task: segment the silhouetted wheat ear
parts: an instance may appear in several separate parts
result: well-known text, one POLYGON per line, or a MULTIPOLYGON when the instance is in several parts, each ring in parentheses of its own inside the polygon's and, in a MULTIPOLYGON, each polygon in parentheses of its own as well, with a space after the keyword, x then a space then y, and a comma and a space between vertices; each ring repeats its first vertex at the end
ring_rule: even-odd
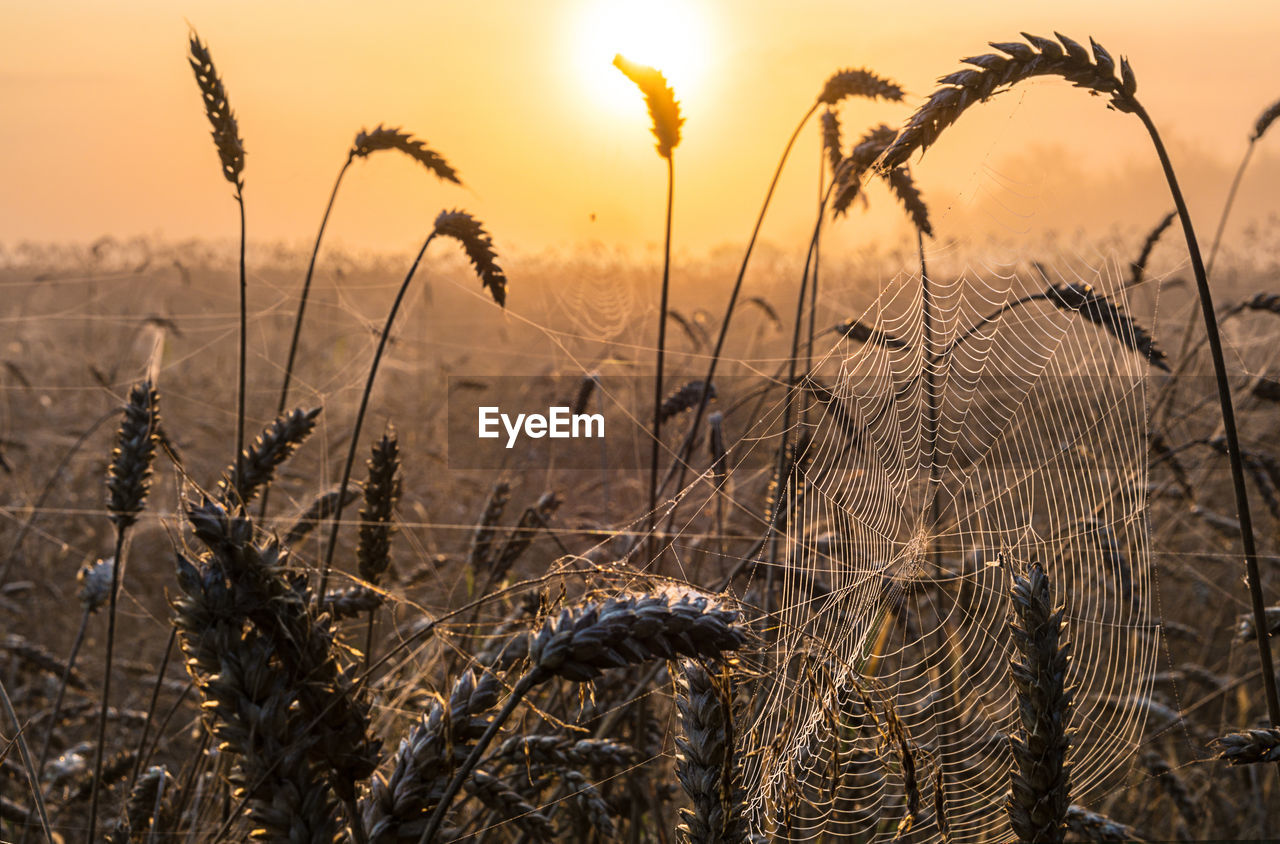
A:
POLYGON ((1027 573, 1015 575, 1012 594, 1012 616, 1008 628, 1016 651, 1009 670, 1016 691, 1020 728, 1010 741, 1015 764, 1011 772, 1011 790, 1007 803, 1012 829, 1021 841, 1062 842, 1067 810, 1070 804, 1070 766, 1066 758, 1069 747, 1069 724, 1073 695, 1065 682, 1070 660, 1070 646, 1064 639, 1063 607, 1054 608, 1050 580, 1039 563, 1032 563, 1027 573))
POLYGON ((823 148, 827 156, 833 174, 837 173, 843 158, 840 122, 837 112, 831 108, 827 108, 821 115, 821 124, 823 148))
POLYGON ((360 576, 369 583, 377 584, 390 564, 390 543, 393 530, 392 522, 393 510, 401 494, 400 464, 398 442, 394 428, 390 427, 374 445, 368 465, 368 476, 364 488, 364 504, 360 512, 360 525, 357 547, 357 559, 360 576))
POLYGON ((507 758, 522 764, 567 768, 572 767, 622 769, 637 761, 639 754, 632 746, 613 741, 600 739, 587 739, 575 740, 561 736, 541 735, 514 735, 503 742, 494 755, 507 758))
POLYGON ((990 43, 999 53, 985 54, 961 60, 970 67, 938 79, 940 86, 909 120, 882 159, 884 167, 901 166, 917 151, 926 149, 972 105, 984 101, 1001 90, 1033 77, 1047 75, 1058 76, 1080 87, 1111 96, 1110 105, 1121 112, 1134 112, 1136 78, 1126 59, 1120 61, 1118 78, 1116 62, 1102 46, 1090 39, 1092 52, 1074 40, 1055 32, 1059 41, 1023 33, 1028 43, 1014 42, 990 43))
POLYGON ((1173 802, 1185 822, 1193 826, 1199 823, 1202 813, 1197 801, 1185 782, 1159 753, 1152 751, 1147 751, 1142 754, 1141 760, 1143 765, 1173 802))
POLYGON ((499 481, 492 488, 482 516, 473 533, 468 555, 468 565, 474 569, 488 565, 491 560, 493 538, 495 534, 495 527, 500 521, 509 498, 510 484, 505 481, 499 481))
POLYGON ((516 525, 510 532, 493 557, 487 578, 490 584, 498 581, 505 576, 529 547, 538 532, 546 527, 562 503, 561 497, 555 491, 546 491, 534 505, 525 509, 516 525))
POLYGON ((166 806, 170 804, 176 782, 163 766, 151 766, 139 776, 127 799, 125 822, 122 826, 121 833, 115 840, 123 843, 131 840, 142 840, 141 836, 154 823, 158 833, 161 827, 161 819, 166 813, 166 806))
POLYGON ((361 130, 357 135, 349 154, 350 158, 366 158, 374 152, 385 150, 399 150, 421 164, 441 179, 458 185, 462 184, 455 169, 447 163, 441 155, 428 147, 425 142, 414 137, 410 133, 402 132, 399 127, 389 128, 380 124, 372 131, 361 130))
POLYGON ((549 819, 519 794, 496 777, 482 770, 475 770, 466 785, 467 789, 496 816, 496 820, 509 822, 535 841, 551 841, 555 835, 555 829, 549 819))
POLYGON ((1150 364, 1165 371, 1169 371, 1165 353, 1156 346, 1150 334, 1103 295, 1087 284, 1072 283, 1067 285, 1053 285, 1045 293, 1046 299, 1062 310, 1078 312, 1089 321, 1103 328, 1119 340, 1123 345, 1147 358, 1150 364))
POLYGON ((1067 829, 1086 841, 1107 842, 1131 842, 1144 841, 1132 828, 1078 805, 1071 805, 1067 811, 1065 820, 1067 829))
POLYGON ((853 147, 849 156, 842 160, 836 170, 836 191, 832 203, 834 217, 846 213, 853 201, 861 195, 862 181, 865 174, 896 138, 897 132, 889 126, 882 124, 867 131, 853 147))
POLYGON ((723 483, 727 476, 728 470, 727 452, 723 427, 723 414, 718 411, 708 415, 708 451, 712 460, 711 473, 718 483, 723 483))
POLYGON ((314 430, 321 407, 308 410, 299 408, 281 416, 269 424, 243 453, 242 460, 226 469, 218 487, 220 500, 230 505, 247 504, 256 497, 260 489, 271 482, 277 468, 289 458, 314 430), (237 465, 243 466, 243 477, 237 473, 237 465))
MULTIPOLYGON (((380 742, 369 737, 369 707, 355 683, 353 667, 343 662, 331 617, 320 612, 304 576, 291 575, 286 552, 277 542, 255 543, 253 526, 240 509, 232 512, 216 501, 205 499, 187 504, 187 525, 208 550, 195 566, 179 556, 179 583, 187 596, 175 604, 180 641, 189 658, 187 666, 200 687, 216 728, 225 722, 229 731, 252 729, 251 718, 242 711, 234 697, 224 698, 217 679, 220 664, 228 648, 261 648, 262 654, 245 655, 271 662, 272 682, 280 682, 306 756, 329 770, 329 782, 342 800, 353 799, 355 783, 366 778, 376 767, 380 742), (222 615, 210 619, 211 603, 222 615)), ((258 695, 257 679, 235 694, 258 695)))
POLYGON ((1280 115, 1280 100, 1277 100, 1262 113, 1257 120, 1250 141, 1255 142, 1261 139, 1280 115))
POLYGON ((932 237, 933 233, 926 205, 908 170, 902 167, 887 171, 885 178, 894 194, 903 205, 914 226, 923 234, 932 237))
POLYGON ((385 597, 381 591, 357 585, 330 591, 324 598, 323 609, 327 611, 337 620, 356 617, 379 608, 384 603, 385 597))
POLYGON ((908 343, 880 329, 871 327, 854 318, 850 319, 834 327, 837 332, 857 342, 878 345, 888 349, 898 350, 910 348, 908 343))
POLYGON ((237 187, 238 192, 243 190, 243 172, 245 152, 239 133, 236 119, 230 107, 224 86, 216 71, 212 58, 206 46, 194 31, 190 34, 190 53, 189 62, 195 75, 204 103, 206 114, 212 127, 212 134, 221 163, 224 177, 237 187))
POLYGON ((153 462, 158 444, 159 396, 148 380, 133 385, 118 431, 107 480, 108 497, 107 506, 111 519, 119 531, 134 524, 144 507, 149 488, 153 462))
POLYGON ((818 97, 818 102, 823 105, 834 106, 847 97, 855 96, 871 99, 882 99, 895 102, 902 101, 903 91, 899 85, 867 69, 847 69, 838 71, 827 80, 818 97))
POLYGON ((1259 292, 1242 304, 1243 308, 1247 310, 1267 312, 1280 315, 1280 294, 1264 292, 1259 292))
POLYGON ((497 255, 490 236, 479 222, 466 212, 459 210, 442 211, 436 219, 434 227, 435 233, 451 237, 461 242, 465 251, 484 287, 488 289, 497 304, 505 306, 507 283, 505 275, 497 263, 497 255))
POLYGON ((684 121, 672 89, 667 83, 665 76, 655 68, 630 61, 620 54, 616 54, 612 63, 639 88, 644 95, 652 123, 652 132, 657 140, 656 148, 661 157, 670 159, 675 148, 681 141, 681 127, 684 121))
MULTIPOLYGON (((700 380, 693 380, 675 389, 664 398, 660 407, 661 420, 665 421, 696 406, 702 399, 704 387, 704 382, 700 380)), ((706 386, 708 401, 715 399, 717 395, 714 383, 706 386)))
POLYGON ((1232 765, 1241 765, 1280 762, 1280 728, 1271 727, 1262 729, 1252 729, 1245 731, 1227 734, 1214 740, 1212 744, 1219 757, 1232 765))
POLYGON ((361 811, 371 844, 389 844, 400 841, 417 841, 429 813, 439 801, 453 771, 468 755, 471 744, 485 732, 488 722, 486 715, 496 704, 503 687, 495 675, 486 671, 478 679, 473 672, 467 671, 455 681, 448 702, 433 703, 400 743, 389 776, 375 774, 371 780, 369 795, 361 800, 361 811))
POLYGON ((579 382, 578 389, 571 405, 571 414, 578 415, 585 412, 592 395, 599 383, 599 375, 595 373, 589 373, 582 376, 579 382))
POLYGON ((692 661, 685 664, 680 692, 676 701, 681 720, 682 734, 676 738, 676 775, 692 804, 692 809, 679 809, 682 824, 677 830, 682 840, 694 844, 745 842, 747 829, 743 816, 743 796, 739 788, 738 766, 734 748, 734 730, 730 681, 727 672, 712 676, 704 667, 692 661))
POLYGON ((306 509, 287 530, 282 542, 286 546, 296 545, 304 539, 322 522, 332 517, 333 513, 337 511, 340 499, 343 506, 352 502, 361 494, 359 488, 353 484, 348 486, 344 492, 336 489, 318 495, 306 509))
POLYGON ((548 621, 530 641, 529 656, 534 683, 555 676, 578 682, 594 679, 607 670, 657 659, 673 659, 679 656, 714 658, 725 652, 739 649, 750 641, 750 633, 736 612, 719 607, 703 595, 685 595, 675 599, 662 595, 626 595, 563 610, 557 619, 548 621))
POLYGON ((1143 281, 1147 264, 1154 248, 1164 233, 1176 218, 1177 214, 1176 210, 1168 213, 1149 233, 1143 245, 1138 258, 1131 265, 1131 276, 1127 286, 1138 285, 1143 281))

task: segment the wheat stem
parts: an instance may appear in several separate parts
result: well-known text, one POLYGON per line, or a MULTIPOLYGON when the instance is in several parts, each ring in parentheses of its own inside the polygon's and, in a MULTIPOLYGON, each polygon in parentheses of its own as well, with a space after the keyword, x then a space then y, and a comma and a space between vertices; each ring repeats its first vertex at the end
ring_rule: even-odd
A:
MULTIPOLYGON (((1207 275, 1192 222, 1171 162, 1157 129, 1145 109, 1135 99, 1134 111, 1148 131, 1160 161, 1180 218, 1192 262, 1213 365, 1235 496, 1253 613, 1257 629, 1265 629, 1265 600, 1262 589, 1244 470, 1233 405, 1218 326, 1207 275)), ((1259 636, 1257 641, 1269 717, 1273 726, 1280 726, 1280 701, 1268 637, 1259 636)))
MULTIPOLYGON (((664 368, 670 273, 670 257, 674 180, 673 154, 666 155, 667 171, 667 189, 662 286, 660 299, 658 340, 654 381, 654 403, 649 481, 648 532, 652 543, 656 517, 658 486, 658 469, 661 440, 664 368)), ((651 544, 650 559, 654 557, 651 544)))
MULTIPOLYGON (((426 250, 438 233, 434 228, 424 241, 401 285, 389 311, 370 368, 353 428, 342 475, 338 490, 346 490, 349 483, 359 443, 359 437, 378 369, 396 316, 412 279, 426 250)), ((329 575, 341 523, 341 515, 345 505, 344 495, 335 502, 331 528, 322 567, 317 599, 323 604, 329 575)))
MULTIPOLYGON (((302 326, 313 278, 314 270, 321 242, 344 175, 350 167, 354 157, 349 154, 335 181, 311 252, 295 318, 276 416, 284 414, 296 358, 302 326)), ((267 511, 269 491, 269 485, 263 492, 258 518, 263 519, 267 511)))

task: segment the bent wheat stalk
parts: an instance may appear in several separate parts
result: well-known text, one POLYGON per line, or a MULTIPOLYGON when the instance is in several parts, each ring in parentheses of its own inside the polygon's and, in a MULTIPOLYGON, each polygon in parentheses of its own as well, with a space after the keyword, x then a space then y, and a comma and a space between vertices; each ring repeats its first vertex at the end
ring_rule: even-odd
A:
MULTIPOLYGON (((1040 75, 1057 75, 1075 85, 1109 97, 1108 106, 1120 112, 1135 115, 1146 128, 1158 156, 1180 219, 1191 259, 1213 364, 1239 519, 1240 532, 1253 611, 1259 627, 1263 624, 1265 608, 1235 415, 1207 272, 1200 252, 1197 237, 1172 164, 1153 120, 1136 97, 1136 77, 1126 58, 1117 63, 1105 49, 1091 40, 1092 53, 1078 42, 1059 34, 1057 41, 1024 33, 1025 42, 992 43, 997 51, 963 60, 970 67, 941 78, 939 87, 909 121, 881 159, 882 167, 898 167, 916 152, 927 148, 970 107, 1019 82, 1040 75)), ((1258 647, 1265 695, 1272 724, 1280 727, 1280 694, 1277 689, 1268 638, 1259 636, 1258 647)))
POLYGON ((663 384, 670 276, 670 256, 674 179, 673 153, 681 138, 681 129, 684 119, 680 114, 679 104, 663 74, 654 68, 636 64, 619 54, 614 57, 613 64, 642 90, 653 123, 652 131, 657 139, 656 149, 667 165, 667 189, 662 282, 660 298, 659 323, 654 382, 653 416, 647 523, 649 534, 653 532, 657 502, 657 477, 663 420, 663 384))
MULTIPOLYGON (((359 443, 359 438, 379 366, 395 319, 409 286, 428 247, 437 236, 452 237, 461 243, 478 277, 499 305, 504 305, 507 284, 505 274, 497 263, 491 239, 480 223, 465 212, 457 210, 441 211, 437 217, 432 230, 423 243, 397 293, 386 319, 369 371, 354 425, 341 479, 337 489, 346 490, 349 483, 359 443)), ((319 601, 323 603, 346 500, 340 495, 333 505, 332 524, 322 566, 318 594, 319 601)))

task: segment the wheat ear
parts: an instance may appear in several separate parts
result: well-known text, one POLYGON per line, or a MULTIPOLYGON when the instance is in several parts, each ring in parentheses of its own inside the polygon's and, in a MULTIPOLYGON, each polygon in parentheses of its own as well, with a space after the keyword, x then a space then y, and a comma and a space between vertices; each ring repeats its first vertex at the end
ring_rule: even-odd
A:
POLYGON ((116 445, 108 471, 107 484, 107 510, 116 527, 115 551, 111 563, 111 580, 108 595, 108 613, 103 682, 90 800, 90 813, 87 841, 92 844, 96 827, 100 776, 102 769, 114 652, 117 605, 126 535, 145 505, 158 443, 159 413, 159 396, 149 380, 133 385, 116 438, 116 445))
POLYGON ((1015 764, 1011 774, 1011 791, 1007 805, 1013 831, 1021 841, 1061 842, 1070 799, 1069 728, 1072 693, 1065 682, 1070 660, 1070 646, 1064 639, 1064 607, 1054 607, 1049 578, 1039 563, 1032 563, 1028 572, 1015 577, 1012 595, 1012 617, 1009 630, 1016 653, 1009 670, 1017 695, 1020 729, 1011 741, 1015 764))
POLYGON ((738 762, 734 748, 735 739, 730 678, 726 668, 714 676, 696 662, 687 662, 684 667, 681 689, 677 701, 683 734, 676 739, 676 775, 692 804, 692 809, 680 809, 682 824, 677 830, 683 840, 692 844, 746 842, 747 827, 744 819, 742 795, 739 786, 738 762))
POLYGON ((228 505, 247 505, 272 482, 277 468, 287 460, 315 429, 321 407, 308 410, 300 408, 281 415, 266 427, 233 465, 226 470, 218 488, 219 498, 228 505))
POLYGON ((664 595, 626 595, 562 610, 556 619, 547 621, 538 633, 530 638, 528 649, 529 668, 512 689, 503 708, 491 722, 451 780, 418 842, 427 844, 439 828, 451 802, 499 730, 531 689, 556 677, 583 683, 613 669, 681 656, 712 659, 744 646, 753 638, 737 613, 717 606, 706 596, 689 594, 676 598, 664 595))
MULTIPOLYGON (((206 115, 212 127, 212 134, 220 160, 224 177, 236 187, 235 197, 239 210, 240 232, 239 261, 239 333, 235 456, 238 475, 244 475, 240 465, 244 444, 247 338, 247 284, 245 260, 245 240, 246 232, 243 171, 245 153, 236 118, 230 107, 224 85, 216 70, 210 52, 193 30, 190 35, 190 51, 189 62, 201 93, 206 115)), ((90 833, 94 826, 91 818, 90 833)))

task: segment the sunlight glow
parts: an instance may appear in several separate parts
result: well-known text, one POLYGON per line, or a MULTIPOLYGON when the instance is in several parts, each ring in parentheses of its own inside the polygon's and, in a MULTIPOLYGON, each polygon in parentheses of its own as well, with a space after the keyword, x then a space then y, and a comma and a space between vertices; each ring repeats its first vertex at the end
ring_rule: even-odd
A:
POLYGON ((632 111, 637 107, 636 87, 612 66, 613 55, 620 53, 633 61, 655 67, 663 73, 681 101, 695 93, 700 86, 707 64, 708 38, 709 31, 698 4, 676 0, 593 0, 583 11, 576 40, 576 63, 579 76, 590 91, 596 103, 621 111, 632 111))

